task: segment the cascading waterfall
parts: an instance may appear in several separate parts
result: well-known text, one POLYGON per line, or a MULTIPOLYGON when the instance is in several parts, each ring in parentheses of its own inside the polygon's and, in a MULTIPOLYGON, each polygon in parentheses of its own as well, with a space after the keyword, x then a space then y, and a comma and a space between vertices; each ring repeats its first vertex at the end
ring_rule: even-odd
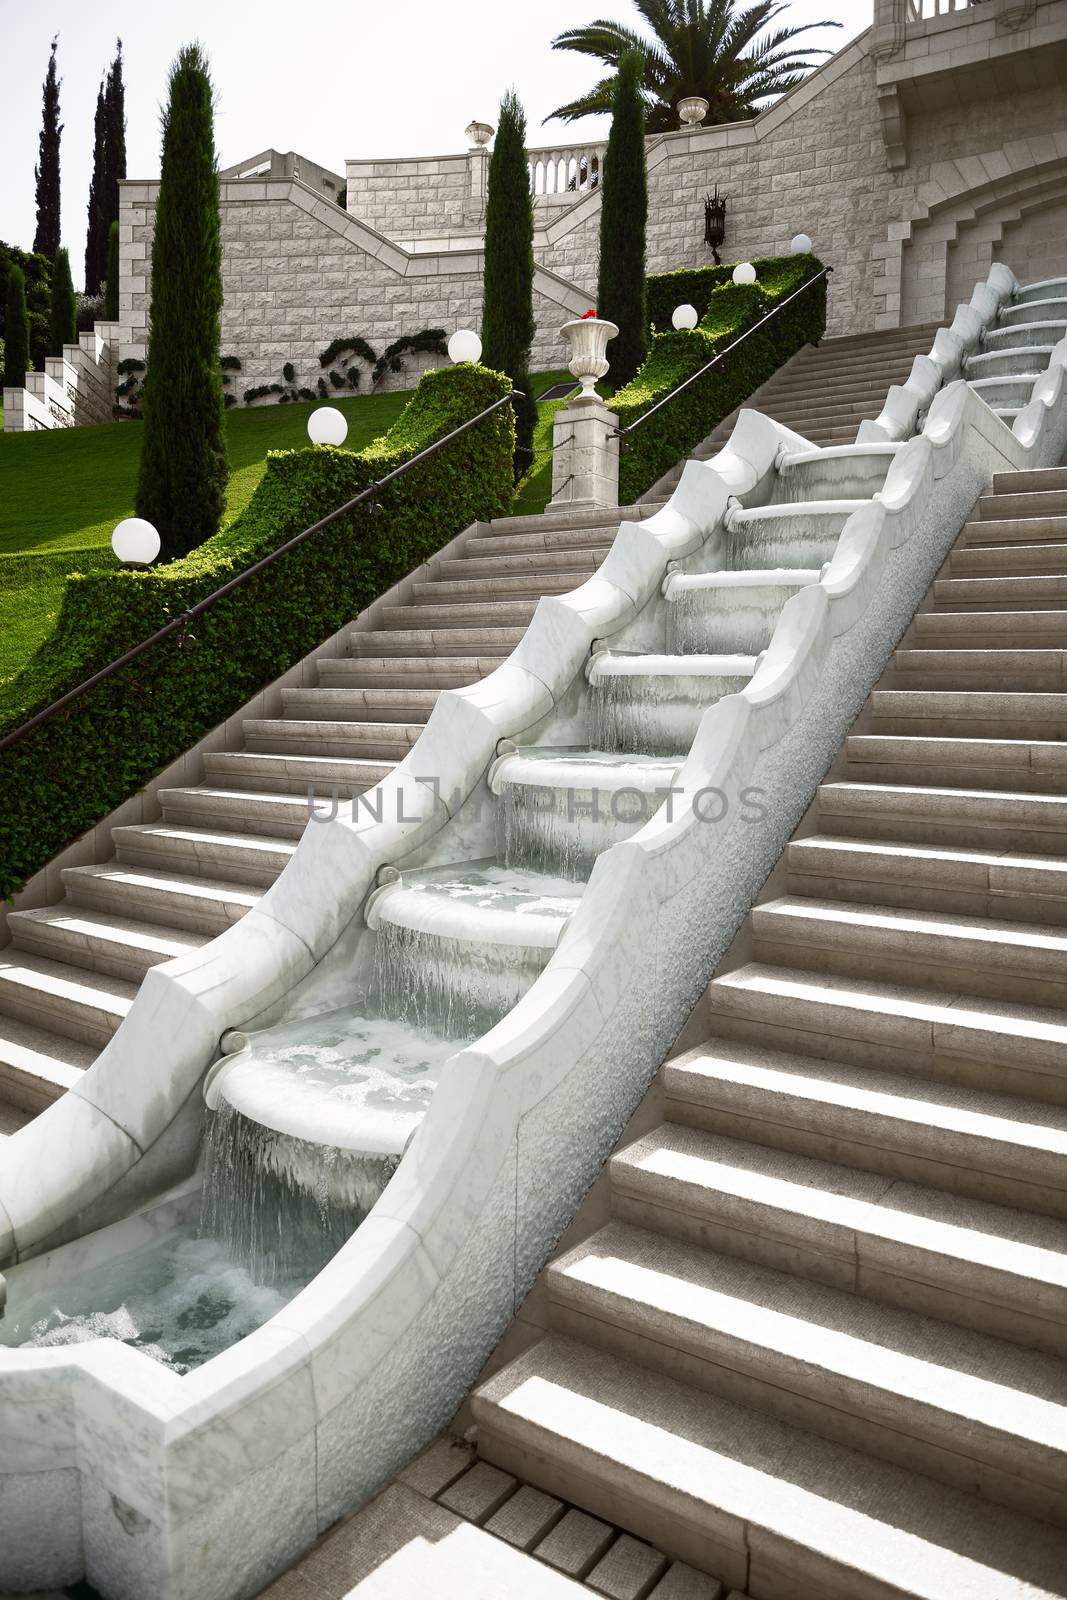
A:
POLYGON ((722 573, 714 586, 681 588, 671 594, 667 614, 668 649, 683 654, 705 651, 757 653, 767 647, 784 603, 809 582, 817 581, 818 570, 791 583, 771 581, 761 585, 726 580, 747 578, 747 574, 722 573))
POLYGON ((472 1039, 491 1028, 515 1005, 542 970, 551 950, 513 945, 493 945, 431 935, 382 920, 378 928, 375 949, 375 978, 382 1012, 451 1039, 472 1039))
POLYGON ((371 1157, 298 1139, 251 1121, 222 1100, 210 1118, 205 1144, 205 1165, 200 1218, 200 1235, 218 1239, 256 1283, 269 1285, 296 1280, 307 1282, 335 1254, 371 1209, 398 1164, 398 1157, 371 1157))
POLYGON ((600 657, 594 657, 591 669, 590 726, 593 743, 601 749, 650 756, 683 755, 688 748, 704 710, 719 699, 744 689, 753 674, 754 659, 741 656, 716 657, 716 670, 700 670, 694 658, 692 672, 685 671, 685 657, 627 656, 606 652, 600 657))

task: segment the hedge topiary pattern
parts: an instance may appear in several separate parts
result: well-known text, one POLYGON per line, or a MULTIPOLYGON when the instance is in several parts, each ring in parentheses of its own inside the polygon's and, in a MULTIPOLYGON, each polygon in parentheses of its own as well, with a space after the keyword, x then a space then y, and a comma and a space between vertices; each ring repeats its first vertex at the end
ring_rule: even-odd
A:
MULTIPOLYGON (((385 490, 378 516, 361 508, 318 534, 196 620, 196 645, 179 651, 172 637, 13 746, 0 765, 0 810, 6 824, 0 893, 8 897, 63 847, 141 787, 153 775, 332 633, 471 522, 505 514, 510 507, 514 429, 510 408, 504 407, 385 490)), ((71 576, 54 633, 21 673, 0 689, 0 731, 9 731, 246 567, 507 393, 506 377, 466 364, 427 373, 392 429, 359 453, 325 447, 270 453, 267 470, 249 505, 233 524, 183 559, 146 571, 122 570, 71 576)))
MULTIPOLYGON (((822 278, 702 380, 680 394, 633 434, 620 456, 620 504, 630 504, 713 431, 719 422, 744 401, 804 344, 820 339, 825 328, 826 278, 822 278)), ((751 285, 734 285, 728 276, 706 295, 707 310, 695 330, 659 332, 652 336, 649 356, 634 380, 608 402, 625 428, 654 405, 819 270, 822 265, 813 255, 756 260, 757 282, 751 285)), ((707 268, 708 273, 720 273, 725 269, 707 268)))

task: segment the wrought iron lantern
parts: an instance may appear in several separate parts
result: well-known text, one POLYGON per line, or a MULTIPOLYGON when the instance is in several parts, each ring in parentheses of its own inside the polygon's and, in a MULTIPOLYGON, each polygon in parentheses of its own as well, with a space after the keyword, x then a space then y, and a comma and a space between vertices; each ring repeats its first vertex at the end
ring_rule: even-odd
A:
POLYGON ((721 264, 719 249, 725 238, 725 215, 727 195, 720 196, 716 185, 715 194, 705 194, 705 225, 704 242, 712 251, 715 265, 721 264))

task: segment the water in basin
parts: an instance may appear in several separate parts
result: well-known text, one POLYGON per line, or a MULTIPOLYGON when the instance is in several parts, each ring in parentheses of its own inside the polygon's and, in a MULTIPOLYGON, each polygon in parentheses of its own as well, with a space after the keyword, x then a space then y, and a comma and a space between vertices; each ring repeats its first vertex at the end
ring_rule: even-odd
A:
POLYGON ((667 627, 668 648, 679 653, 718 652, 758 653, 767 647, 785 602, 802 588, 819 580, 820 568, 780 569, 687 576, 675 581, 668 590, 667 627))

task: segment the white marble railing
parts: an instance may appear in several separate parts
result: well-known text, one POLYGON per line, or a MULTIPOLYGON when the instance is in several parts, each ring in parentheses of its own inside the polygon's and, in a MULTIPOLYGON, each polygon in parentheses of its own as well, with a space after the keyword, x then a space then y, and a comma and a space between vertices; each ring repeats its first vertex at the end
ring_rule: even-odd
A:
POLYGON ((597 187, 607 142, 597 142, 568 147, 534 149, 527 151, 532 193, 536 198, 567 203, 597 187))
POLYGON ((906 0, 906 19, 909 25, 952 13, 970 9, 976 4, 980 4, 982 0, 906 0))

